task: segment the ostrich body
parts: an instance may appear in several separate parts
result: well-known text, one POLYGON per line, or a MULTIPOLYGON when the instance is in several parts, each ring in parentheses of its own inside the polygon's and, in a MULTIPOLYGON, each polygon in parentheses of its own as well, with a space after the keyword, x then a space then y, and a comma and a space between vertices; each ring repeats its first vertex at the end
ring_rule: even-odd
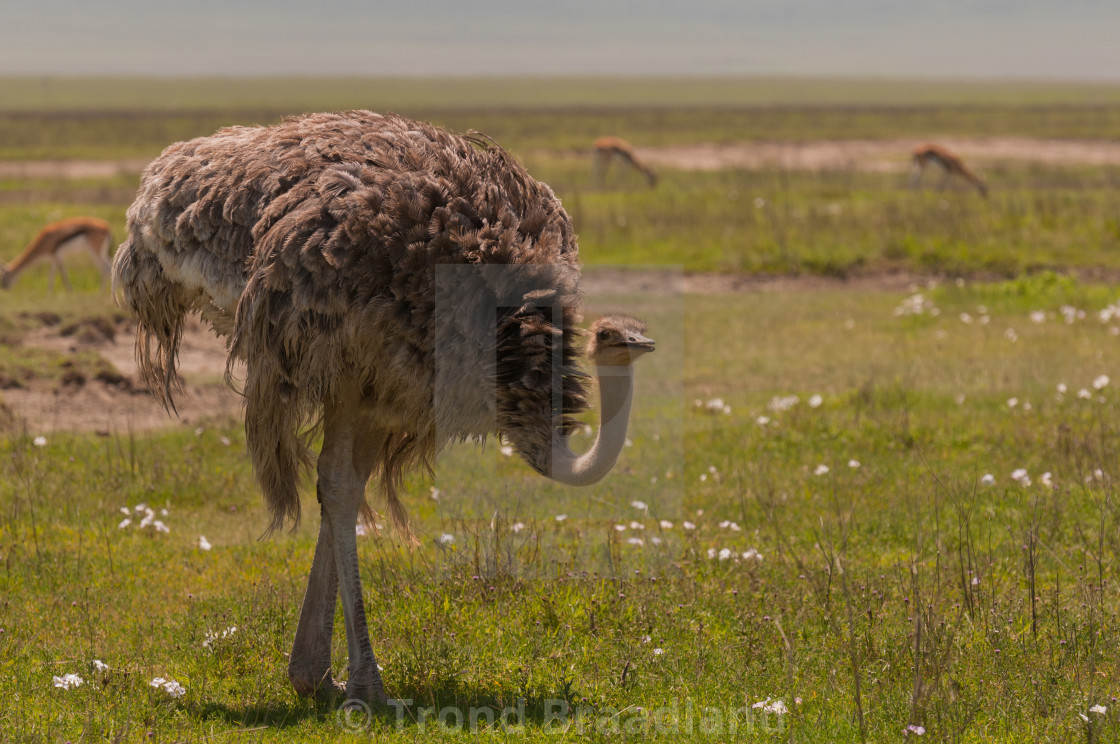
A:
POLYGON ((299 519, 298 479, 311 460, 308 440, 321 431, 323 442, 315 468, 322 521, 289 665, 289 678, 299 694, 331 694, 342 687, 332 679, 329 657, 336 599, 343 603, 349 659, 347 698, 384 701, 385 691, 368 638, 354 527, 366 506, 365 485, 375 476, 394 522, 409 535, 397 489, 407 468, 430 464, 439 447, 457 438, 500 431, 535 471, 571 485, 597 482, 613 465, 624 443, 631 397, 633 359, 654 348, 640 323, 626 316, 597 320, 587 352, 601 372, 602 426, 592 450, 577 458, 567 445, 573 414, 585 409, 585 376, 575 366, 579 265, 571 221, 550 189, 532 178, 503 150, 476 137, 460 137, 402 117, 360 111, 302 116, 268 128, 225 128, 212 136, 172 145, 147 167, 128 217, 128 236, 113 262, 114 295, 138 316, 137 357, 142 375, 170 409, 178 388, 176 358, 185 318, 196 312, 229 342, 227 373, 237 359, 245 362, 244 398, 247 446, 275 528, 299 519))

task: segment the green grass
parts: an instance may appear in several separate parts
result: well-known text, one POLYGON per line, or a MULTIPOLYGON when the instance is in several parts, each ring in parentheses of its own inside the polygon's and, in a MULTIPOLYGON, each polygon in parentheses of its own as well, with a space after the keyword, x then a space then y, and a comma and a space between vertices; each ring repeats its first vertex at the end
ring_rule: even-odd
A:
MULTIPOLYGON (((589 273, 597 266, 670 264, 688 271, 846 276, 907 272, 921 285, 907 294, 816 283, 813 289, 711 296, 626 292, 590 295, 590 311, 625 308, 648 320, 659 351, 641 362, 631 444, 606 482, 582 491, 549 484, 491 444, 453 447, 439 459, 434 477, 410 476, 406 496, 423 544, 409 552, 384 527, 359 540, 373 642, 391 695, 411 700, 399 720, 391 710, 340 717, 334 705, 297 699, 284 673, 317 528, 316 503, 308 494, 300 529, 260 540, 267 518, 249 470, 240 423, 219 419, 153 432, 103 436, 43 431, 0 414, 0 533, 0 741, 640 740, 845 742, 898 740, 909 723, 927 728, 923 740, 966 742, 1118 740, 1120 511, 1116 498, 1120 321, 1097 315, 1119 299, 1113 287, 1084 277, 1116 275, 1118 169, 992 164, 990 200, 961 191, 913 193, 895 176, 854 172, 667 172, 654 192, 623 181, 614 192, 591 188, 587 164, 561 157, 603 131, 622 132, 641 144, 936 133, 1116 137, 1116 98, 1111 89, 977 86, 743 87, 719 102, 710 83, 630 90, 585 80, 529 91, 495 85, 484 105, 470 86, 434 105, 453 85, 342 81, 291 90, 272 80, 248 96, 244 82, 166 84, 87 80, 88 85, 0 81, 2 158, 149 157, 170 142, 230 123, 270 122, 287 110, 348 105, 365 94, 460 129, 481 128, 513 148, 563 199, 576 223, 589 273), (518 728, 472 727, 468 716, 508 708, 518 728), (54 689, 51 678, 72 672, 85 680, 76 690, 54 689), (790 712, 764 717, 754 703, 780 698, 790 712), (146 504, 171 531, 137 527, 146 504), (158 676, 184 685, 179 699, 149 685, 158 676), (841 93, 861 107, 807 105, 841 93), (1019 467, 1029 472, 1029 487, 1010 478, 1019 467)), ((29 270, 0 301, 0 375, 61 382, 68 371, 96 374, 99 358, 32 351, 22 341, 44 323, 116 322, 114 311, 89 264, 74 267, 75 294, 47 291, 45 266, 29 270)), ((45 221, 83 213, 107 218, 120 241, 136 178, 0 182, 0 260, 15 256, 45 221)), ((345 677, 345 643, 335 637, 334 671, 345 677)))
MULTIPOLYGON (((423 547, 409 553, 382 530, 360 541, 374 645, 392 695, 413 700, 399 726, 391 709, 349 733, 331 706, 296 699, 283 671, 318 521, 310 498, 299 531, 259 541, 266 519, 252 483, 239 426, 234 421, 131 438, 49 434, 43 447, 33 445, 34 429, 0 440, 0 629, 0 730, 7 741, 191 739, 243 731, 262 740, 468 738, 470 728, 443 730, 431 720, 443 708, 516 709, 521 738, 551 740, 558 701, 586 709, 583 733, 594 740, 651 735, 667 740, 860 741, 860 714, 869 741, 897 738, 909 723, 924 725, 931 739, 961 741, 1110 740, 1119 733, 1114 712, 1120 631, 1114 586, 1120 519, 1113 483, 1118 438, 1116 380, 1096 391, 1092 382, 1120 362, 1117 338, 1094 314, 1116 298, 1111 289, 1053 277, 994 285, 948 285, 925 292, 939 314, 895 315, 904 295, 840 290, 719 296, 591 298, 595 309, 626 301, 647 316, 662 348, 643 365, 632 439, 619 471, 587 492, 550 486, 495 449, 455 448, 439 461, 434 481, 410 478, 408 502, 423 535, 423 547), (768 698, 782 699, 792 712, 762 721, 728 735, 727 711, 768 698), (121 508, 145 502, 172 531, 117 527, 121 508), (188 692, 175 700, 147 685, 156 676, 177 680, 188 692), (69 692, 51 688, 52 676, 80 673, 86 684, 69 692), (675 733, 645 716, 674 706, 680 719, 675 733), (711 414, 703 403, 720 396, 732 412, 711 414), (1064 323, 1066 304, 1086 311, 1086 318, 1064 323), (799 396, 789 410, 773 410, 774 397, 799 396), (1022 466, 1034 482, 1026 488, 1009 477, 1022 466), (94 658, 110 665, 104 674, 90 668, 94 658), (204 647, 207 636, 238 628, 204 647), (199 550, 200 533, 215 547, 199 550)), ((345 646, 336 638, 336 670, 344 671, 345 646)))
POLYGON ((0 113, 0 160, 152 158, 171 142, 207 135, 222 126, 274 124, 287 116, 315 110, 359 107, 396 112, 443 126, 455 132, 481 131, 522 157, 537 151, 587 151, 594 138, 608 133, 622 136, 639 146, 659 146, 773 140, 900 138, 919 140, 951 136, 1012 136, 1050 138, 1120 139, 1120 104, 976 104, 835 106, 811 105, 736 106, 727 103, 690 107, 650 103, 635 106, 497 107, 438 105, 432 101, 399 105, 373 99, 341 105, 314 105, 300 101, 263 107, 217 101, 199 110, 49 110, 9 111, 0 113))
MULTIPOLYGON (((579 238, 585 264, 681 264, 686 271, 846 277, 902 271, 918 274, 1000 278, 1047 270, 1112 277, 1120 266, 1120 167, 1027 167, 1004 163, 988 171, 993 193, 986 201, 962 189, 909 191, 905 175, 836 171, 819 174, 777 171, 665 172, 656 191, 632 185, 608 191, 591 187, 589 167, 584 162, 539 155, 525 160, 531 172, 553 186, 573 218, 579 238)), ((24 182, 20 200, 6 203, 0 190, 0 260, 15 256, 45 222, 65 216, 90 214, 108 219, 118 242, 124 239, 124 214, 134 191, 121 176, 103 191, 87 184, 24 182)), ((34 268, 18 282, 26 289, 45 293, 47 266, 34 268)), ((74 272, 87 287, 99 281, 91 270, 80 268, 74 272)))

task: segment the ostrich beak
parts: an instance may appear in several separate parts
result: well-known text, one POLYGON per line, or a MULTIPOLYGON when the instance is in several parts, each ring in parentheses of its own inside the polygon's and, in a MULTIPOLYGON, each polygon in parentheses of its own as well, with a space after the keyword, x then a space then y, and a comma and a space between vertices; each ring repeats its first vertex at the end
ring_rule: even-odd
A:
POLYGON ((633 354, 647 353, 655 350, 655 341, 637 332, 627 332, 624 344, 627 349, 633 354))

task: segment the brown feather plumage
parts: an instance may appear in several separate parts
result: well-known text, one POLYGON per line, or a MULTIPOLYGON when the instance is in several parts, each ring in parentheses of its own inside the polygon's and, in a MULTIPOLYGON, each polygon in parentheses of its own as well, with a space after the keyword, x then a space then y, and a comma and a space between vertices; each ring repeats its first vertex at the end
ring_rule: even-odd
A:
POLYGON ((476 136, 461 137, 403 117, 356 111, 295 117, 273 127, 223 129, 212 136, 172 145, 148 167, 128 216, 128 237, 114 261, 114 291, 139 319, 137 358, 144 378, 170 408, 178 392, 177 355, 185 317, 197 312, 228 340, 230 366, 239 359, 247 364, 244 388, 247 445, 276 528, 299 518, 298 475, 311 461, 308 439, 343 379, 358 379, 390 432, 374 468, 393 518, 407 531, 397 492, 404 471, 429 462, 444 441, 496 428, 516 440, 520 451, 538 471, 547 472, 549 435, 540 423, 571 427, 569 415, 586 407, 584 378, 575 365, 579 261, 571 221, 550 189, 532 178, 506 151, 476 136), (492 401, 438 401, 436 353, 490 375, 492 401), (437 265, 519 267, 513 276, 485 275, 470 289, 453 285, 438 300, 457 309, 448 319, 437 310, 437 265), (499 309, 488 330, 456 320, 488 305, 499 309))

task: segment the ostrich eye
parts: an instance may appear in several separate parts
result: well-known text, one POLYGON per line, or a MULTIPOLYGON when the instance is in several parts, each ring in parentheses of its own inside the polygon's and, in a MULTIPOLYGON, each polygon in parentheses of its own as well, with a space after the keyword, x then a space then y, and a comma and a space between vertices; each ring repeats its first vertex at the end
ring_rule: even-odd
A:
POLYGON ((608 340, 610 336, 610 332, 606 330, 601 330, 597 332, 596 336, 599 341, 604 341, 608 340))

